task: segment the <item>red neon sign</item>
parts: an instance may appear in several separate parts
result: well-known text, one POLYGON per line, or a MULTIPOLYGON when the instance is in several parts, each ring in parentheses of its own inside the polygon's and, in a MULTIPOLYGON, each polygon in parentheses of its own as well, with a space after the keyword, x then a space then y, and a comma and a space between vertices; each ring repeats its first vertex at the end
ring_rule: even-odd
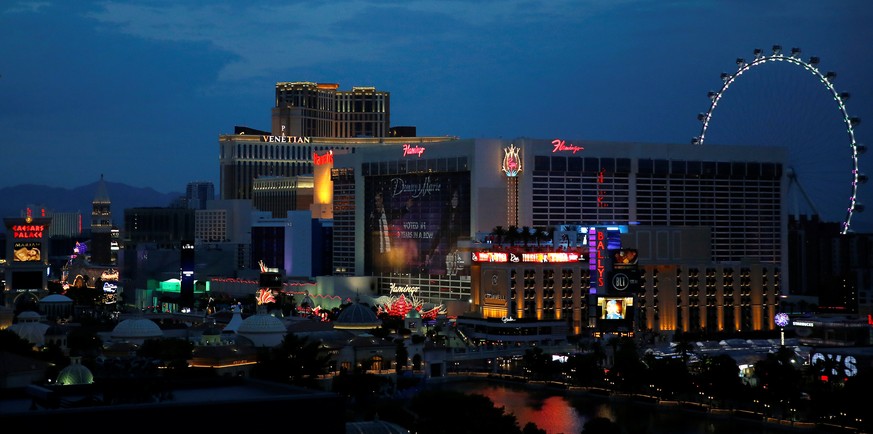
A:
POLYGON ((597 230, 596 235, 597 240, 596 243, 596 260, 597 282, 597 286, 601 288, 605 286, 605 266, 603 261, 606 257, 606 244, 605 240, 606 236, 606 232, 602 230, 597 230))
POLYGON ((30 239, 41 238, 43 237, 44 225, 12 225, 13 237, 17 239, 30 239))
POLYGON ((584 150, 584 147, 578 146, 571 144, 567 145, 565 140, 555 139, 551 142, 554 147, 552 152, 555 153, 561 151, 571 151, 574 155, 578 151, 584 150))
POLYGON ((333 158, 333 154, 332 150, 330 150, 323 155, 319 155, 314 152, 312 153, 313 159, 313 164, 317 166, 328 164, 332 164, 334 162, 333 158))
POLYGON ((403 156, 405 157, 411 155, 416 155, 419 157, 421 157, 426 148, 421 146, 416 145, 404 144, 403 147, 403 156))
MULTIPOLYGON (((598 189, 597 202, 597 208, 603 208, 608 207, 608 203, 604 202, 606 192, 604 190, 598 189)), ((597 181, 598 185, 604 184, 605 169, 601 169, 598 175, 597 181)))

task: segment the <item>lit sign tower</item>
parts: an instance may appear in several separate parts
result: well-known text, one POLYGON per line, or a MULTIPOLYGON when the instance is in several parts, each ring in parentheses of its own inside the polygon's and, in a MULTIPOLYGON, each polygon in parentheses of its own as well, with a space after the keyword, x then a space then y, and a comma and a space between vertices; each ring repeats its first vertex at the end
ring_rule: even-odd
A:
POLYGON ((22 295, 31 294, 35 301, 45 294, 49 255, 48 230, 51 223, 51 218, 33 218, 29 210, 26 218, 8 218, 4 219, 8 239, 6 243, 6 253, 7 263, 6 267, 5 305, 15 304, 22 295))
POLYGON ((519 175, 522 170, 522 160, 520 156, 521 148, 517 148, 513 143, 508 148, 504 148, 504 155, 502 165, 502 171, 506 174, 507 186, 507 226, 518 226, 519 202, 518 198, 519 182, 519 175))
POLYGON ((179 304, 182 309, 191 309, 194 305, 194 284, 195 256, 194 241, 182 241, 181 246, 180 266, 181 274, 180 279, 181 283, 180 292, 180 299, 179 304))

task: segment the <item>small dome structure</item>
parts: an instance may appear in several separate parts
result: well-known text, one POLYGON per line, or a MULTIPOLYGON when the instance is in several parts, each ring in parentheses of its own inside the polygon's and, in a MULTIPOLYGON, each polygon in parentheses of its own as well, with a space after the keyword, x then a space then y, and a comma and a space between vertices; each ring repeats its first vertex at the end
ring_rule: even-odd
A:
POLYGON ((74 300, 62 294, 51 294, 39 300, 40 310, 45 313, 49 319, 64 318, 72 317, 74 300))
POLYGON ((143 340, 163 337, 164 333, 156 323, 151 320, 144 318, 129 318, 118 323, 111 333, 110 338, 122 340, 143 340))
POLYGON ((40 322, 41 318, 39 313, 32 311, 23 311, 17 317, 17 322, 7 328, 14 332, 21 338, 27 340, 32 344, 40 347, 45 344, 45 333, 51 326, 40 322))
POLYGON ((344 308, 339 314, 334 324, 334 329, 350 329, 367 330, 379 327, 382 323, 370 307, 360 303, 356 302, 344 308))
POLYGON ((57 378, 57 385, 71 385, 92 384, 94 380, 93 375, 87 367, 81 364, 81 357, 75 357, 71 358, 71 364, 60 371, 57 378))
POLYGON ((72 299, 64 295, 60 294, 52 294, 47 296, 40 299, 40 303, 72 303, 73 301, 72 299))
POLYGON ((280 344, 284 338, 287 332, 286 324, 280 319, 272 315, 265 313, 258 313, 243 320, 236 333, 251 340, 255 346, 276 346, 280 344))

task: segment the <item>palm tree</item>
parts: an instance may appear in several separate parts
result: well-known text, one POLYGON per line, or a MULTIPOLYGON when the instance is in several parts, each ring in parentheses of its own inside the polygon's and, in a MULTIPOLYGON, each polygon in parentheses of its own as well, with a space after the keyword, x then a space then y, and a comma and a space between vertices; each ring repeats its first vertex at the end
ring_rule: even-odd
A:
POLYGON ((511 246, 515 246, 514 245, 519 236, 518 229, 518 227, 514 225, 510 225, 507 230, 506 239, 507 237, 507 241, 511 246))
POLYGON ((497 244, 502 244, 503 242, 503 237, 507 234, 506 229, 499 225, 492 230, 492 234, 497 238, 496 240, 497 244))

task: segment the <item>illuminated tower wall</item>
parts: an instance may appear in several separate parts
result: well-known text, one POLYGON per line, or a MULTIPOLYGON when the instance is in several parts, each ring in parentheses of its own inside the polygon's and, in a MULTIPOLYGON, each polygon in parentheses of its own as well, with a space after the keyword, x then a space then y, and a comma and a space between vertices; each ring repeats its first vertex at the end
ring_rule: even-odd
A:
POLYGON ((101 175, 95 196, 92 202, 91 235, 90 251, 91 255, 91 262, 97 264, 110 264, 113 262, 112 253, 112 227, 111 204, 106 185, 102 175, 101 175))

